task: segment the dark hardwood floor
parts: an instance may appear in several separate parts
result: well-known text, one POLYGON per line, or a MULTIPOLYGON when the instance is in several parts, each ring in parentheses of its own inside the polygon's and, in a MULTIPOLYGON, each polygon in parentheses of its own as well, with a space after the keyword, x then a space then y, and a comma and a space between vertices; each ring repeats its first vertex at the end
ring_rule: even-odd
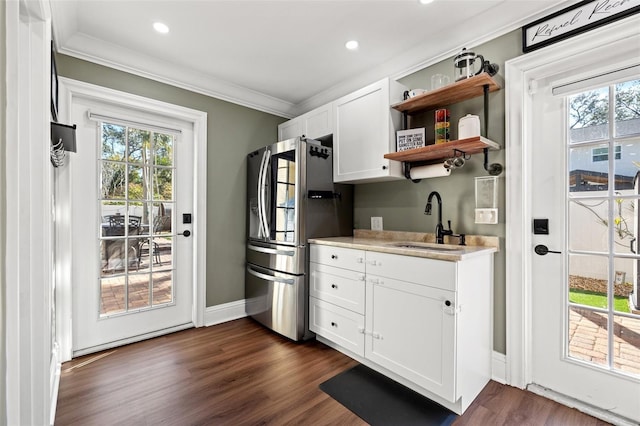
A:
MULTIPOLYGON (((55 425, 285 425, 365 425, 363 421, 319 389, 319 384, 358 363, 318 342, 294 343, 245 318, 212 327, 192 329, 75 359, 63 365, 55 425)), ((468 410, 453 425, 559 425, 602 426, 606 423, 537 395, 491 381, 468 410)))

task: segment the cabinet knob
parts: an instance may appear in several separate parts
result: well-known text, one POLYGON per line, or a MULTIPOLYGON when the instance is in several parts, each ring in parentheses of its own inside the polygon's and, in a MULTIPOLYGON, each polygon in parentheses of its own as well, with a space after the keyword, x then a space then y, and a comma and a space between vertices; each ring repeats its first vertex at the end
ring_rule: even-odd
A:
POLYGON ((363 281, 365 281, 366 278, 364 274, 360 274, 358 277, 358 280, 363 281))
POLYGON ((449 305, 450 307, 452 303, 450 302, 452 301, 447 300, 444 302, 445 306, 449 307, 449 305))
POLYGON ((339 257, 337 255, 333 254, 331 255, 331 259, 336 259, 339 257))
POLYGON ((331 288, 336 289, 339 287, 335 284, 333 284, 332 283, 331 288))
POLYGON ((338 326, 336 322, 331 322, 331 326, 333 327, 337 327, 338 326))
POLYGON ((383 165, 382 168, 382 170, 387 170, 387 166, 385 165, 383 165))
POLYGON ((363 263, 364 261, 365 260, 361 257, 357 257, 359 258, 356 258, 356 263, 363 263))

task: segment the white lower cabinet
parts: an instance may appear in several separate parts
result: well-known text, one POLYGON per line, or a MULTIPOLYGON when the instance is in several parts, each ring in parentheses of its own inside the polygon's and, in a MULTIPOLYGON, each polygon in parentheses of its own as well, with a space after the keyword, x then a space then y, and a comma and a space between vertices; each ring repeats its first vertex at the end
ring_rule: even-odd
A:
POLYGON ((491 310, 493 270, 493 256, 489 254, 455 262, 312 244, 310 254, 310 327, 323 341, 424 395, 460 414, 469 406, 491 377, 492 331, 491 310))

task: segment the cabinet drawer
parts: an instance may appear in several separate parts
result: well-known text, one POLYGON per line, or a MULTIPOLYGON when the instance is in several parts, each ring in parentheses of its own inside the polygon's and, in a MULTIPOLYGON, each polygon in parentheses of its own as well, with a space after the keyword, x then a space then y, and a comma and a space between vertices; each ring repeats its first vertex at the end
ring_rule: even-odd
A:
POLYGON ((310 261, 313 262, 340 268, 348 269, 359 272, 365 272, 365 267, 364 261, 365 257, 365 252, 361 250, 330 246, 312 244, 310 251, 310 261))
POLYGON ((309 326, 311 331, 347 349, 360 356, 364 356, 364 316, 324 301, 318 299, 314 297, 310 297, 309 326))
POLYGON ((310 295, 317 298, 350 310, 360 314, 364 314, 365 290, 365 274, 345 269, 337 268, 320 264, 314 262, 310 262, 310 295))
POLYGON ((379 276, 388 277, 403 281, 425 285, 446 290, 456 291, 456 277, 457 263, 432 259, 367 251, 366 254, 366 267, 367 274, 374 274, 379 276))

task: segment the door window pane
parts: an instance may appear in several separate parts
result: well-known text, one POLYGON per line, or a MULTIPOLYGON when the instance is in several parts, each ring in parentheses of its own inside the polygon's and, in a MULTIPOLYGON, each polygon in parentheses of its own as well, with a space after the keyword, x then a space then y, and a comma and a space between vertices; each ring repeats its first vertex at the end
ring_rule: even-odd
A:
POLYGON ((608 151, 608 144, 588 144, 571 147, 569 151, 569 191, 574 192, 599 191, 604 191, 608 190, 609 178, 608 151))
POLYGON ((128 128, 128 138, 129 162, 134 163, 140 163, 147 164, 150 162, 151 138, 151 132, 133 128, 128 128))
POLYGON ((640 138, 635 139, 628 139, 616 145, 616 146, 620 146, 620 158, 615 159, 619 161, 614 161, 615 185, 615 191, 633 190, 636 186, 636 176, 640 168, 640 138))
POLYGON ((153 144, 153 155, 154 159, 153 164, 159 166, 173 166, 173 160, 174 138, 173 136, 159 133, 154 133, 153 144))
POLYGON ((634 376, 640 377, 640 317, 635 318, 626 316, 614 315, 614 342, 613 363, 615 368, 634 376))
POLYGON ((569 97, 569 128, 570 140, 572 143, 605 139, 609 134, 609 92, 607 87, 582 93, 569 97))
POLYGON ((126 168, 125 164, 108 161, 104 161, 101 165, 101 197, 104 199, 123 199, 126 195, 126 168))
POLYGON ((608 225, 609 209, 609 200, 606 198, 596 198, 592 199, 574 199, 569 202, 569 219, 568 223, 569 231, 569 249, 576 251, 581 251, 607 253, 609 246, 609 229, 608 225))
POLYGON ((107 123, 102 123, 101 127, 102 131, 101 146, 101 158, 106 160, 123 161, 126 155, 126 127, 119 125, 107 123))
POLYGON ((604 366, 608 365, 608 347, 607 314, 579 307, 571 307, 569 310, 569 340, 568 353, 569 357, 579 360, 586 361, 599 365, 604 366))
POLYGON ((165 200, 169 201, 173 199, 173 169, 165 167, 153 167, 153 196, 154 200, 165 200))
POLYGON ((614 89, 615 97, 615 132, 617 137, 621 137, 640 134, 640 79, 617 84, 614 89))

